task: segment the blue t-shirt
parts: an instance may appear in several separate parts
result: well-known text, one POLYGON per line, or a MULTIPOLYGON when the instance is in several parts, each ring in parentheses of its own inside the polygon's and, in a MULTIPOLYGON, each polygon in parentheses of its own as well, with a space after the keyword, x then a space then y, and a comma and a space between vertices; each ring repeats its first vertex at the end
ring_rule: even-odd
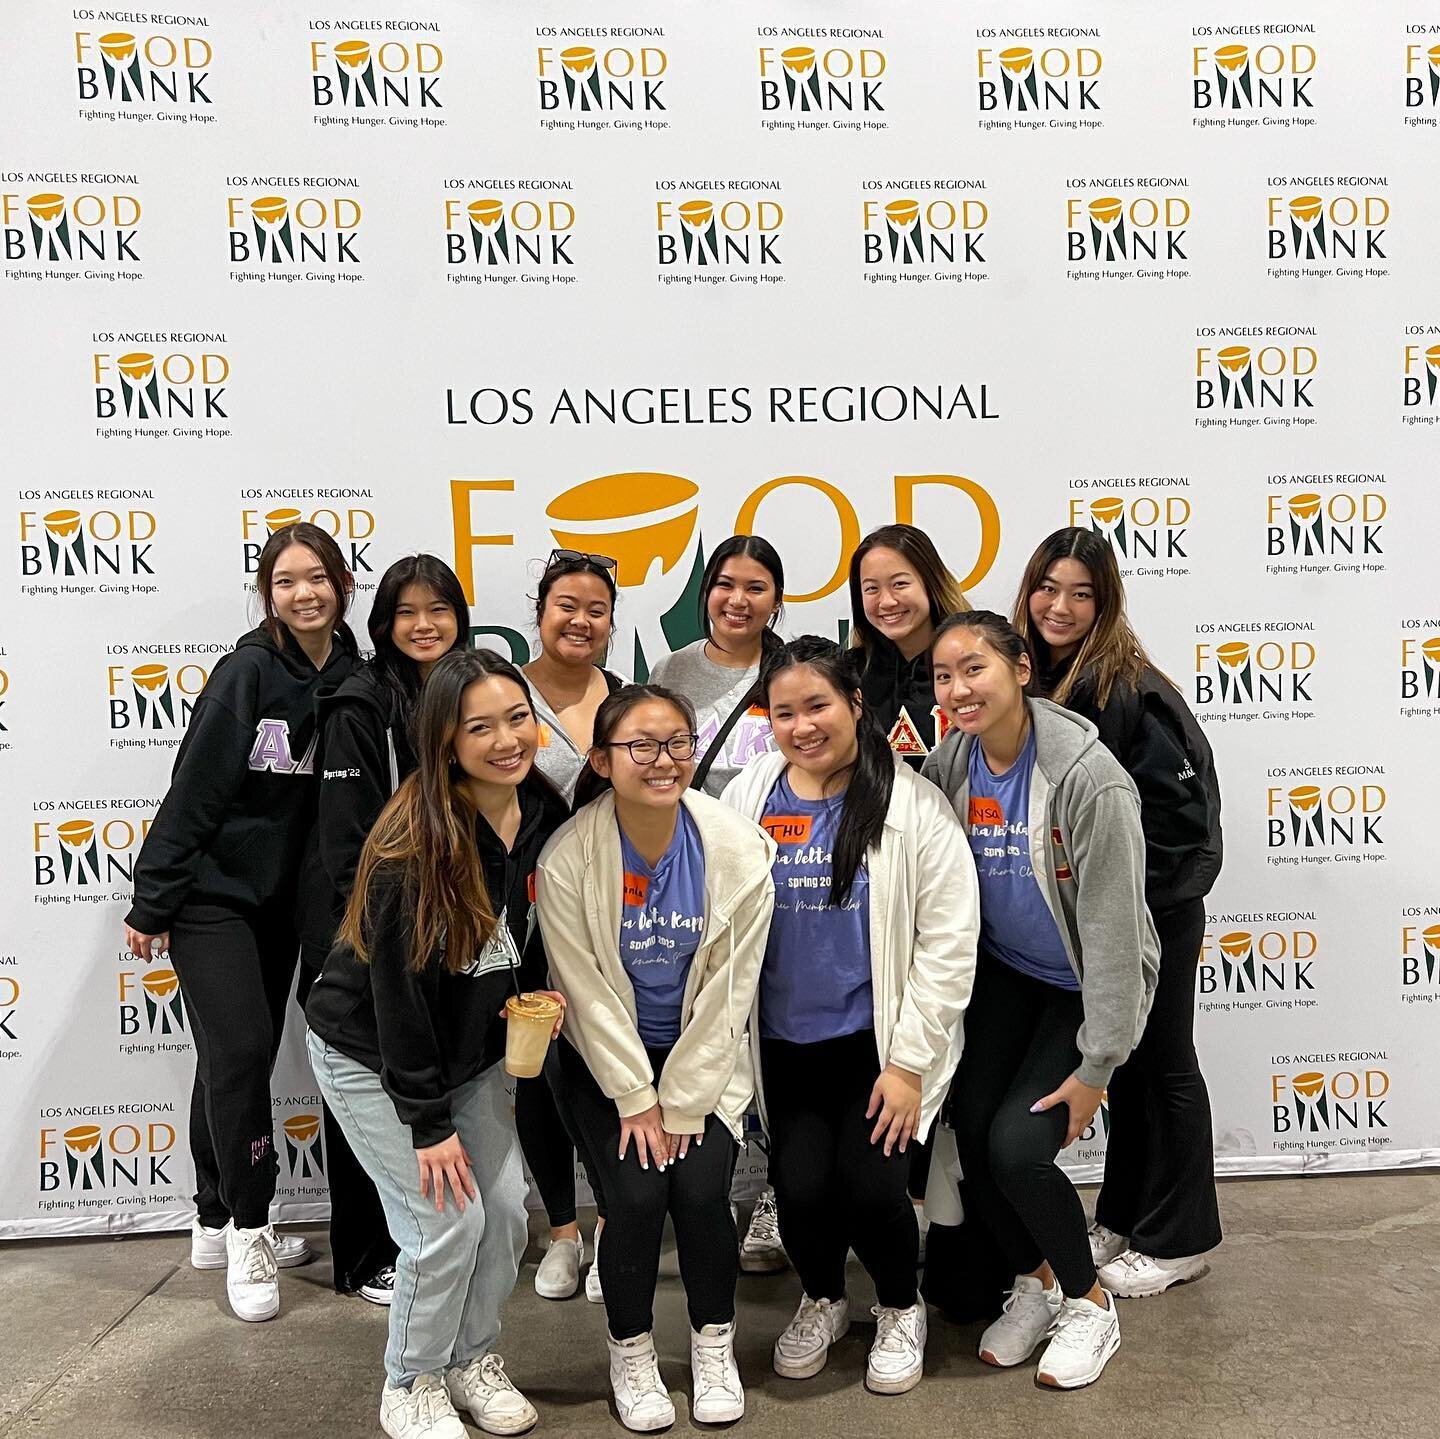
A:
POLYGON ((970 794, 967 830, 979 881, 982 943, 1003 962, 1019 972, 1062 989, 1077 991, 1081 989, 1031 864, 1028 820, 1031 776, 1037 754, 1033 725, 1015 763, 1000 777, 991 773, 978 740, 971 747, 968 765, 970 794))
POLYGON ((778 845, 772 873, 776 899, 760 983, 760 1025, 762 1037, 807 1044, 851 1034, 874 1027, 870 959, 868 874, 862 864, 842 907, 829 906, 833 851, 844 804, 844 794, 815 802, 798 798, 782 775, 768 796, 761 823, 778 845))
POLYGON ((679 809, 673 839, 653 870, 620 830, 624 890, 619 939, 620 956, 634 990, 639 1035, 647 1046, 668 1047, 680 1037, 683 998, 690 965, 702 937, 705 907, 705 873, 702 840, 692 819, 683 805, 679 809))

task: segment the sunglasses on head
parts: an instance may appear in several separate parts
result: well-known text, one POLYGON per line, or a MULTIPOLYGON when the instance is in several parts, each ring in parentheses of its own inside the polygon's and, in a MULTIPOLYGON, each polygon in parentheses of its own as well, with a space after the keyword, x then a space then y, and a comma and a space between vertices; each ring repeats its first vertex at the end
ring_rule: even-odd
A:
POLYGON ((609 556, 583 552, 566 548, 557 548, 551 551, 547 566, 560 562, 582 562, 612 573, 618 569, 618 560, 609 556))

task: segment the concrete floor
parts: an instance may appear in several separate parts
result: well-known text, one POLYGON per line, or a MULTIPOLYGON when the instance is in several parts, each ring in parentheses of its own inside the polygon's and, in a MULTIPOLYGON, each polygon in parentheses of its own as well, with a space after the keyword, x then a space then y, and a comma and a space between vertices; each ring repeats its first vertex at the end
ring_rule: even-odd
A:
MULTIPOLYGON (((769 1368, 770 1344, 798 1298, 794 1274, 741 1279, 739 1355, 748 1390, 747 1436, 985 1436, 994 1439, 1095 1435, 1115 1439, 1224 1435, 1226 1439, 1410 1439, 1440 1435, 1434 1337, 1440 1277, 1440 1174, 1411 1174, 1224 1183, 1220 1194, 1228 1238, 1204 1281, 1122 1308, 1124 1346, 1096 1387, 1068 1395, 1038 1389, 1029 1370, 995 1372, 974 1360, 978 1326, 956 1328, 932 1313, 925 1382, 908 1396, 877 1399, 861 1389, 870 1325, 857 1325, 816 1380, 798 1383, 778 1379, 769 1368)), ((361 1301, 333 1296, 327 1258, 282 1274, 283 1313, 274 1322, 245 1326, 228 1315, 222 1275, 190 1270, 186 1237, 11 1243, 0 1254, 0 1437, 104 1435, 114 1439, 296 1439, 375 1434, 386 1315, 361 1301)), ((584 1302, 548 1303, 533 1294, 534 1247, 506 1313, 503 1349, 510 1371, 540 1410, 540 1435, 623 1435, 607 1403, 603 1311, 584 1302)), ((668 1250, 656 1307, 664 1374, 681 1412, 675 1430, 695 1432, 686 1409, 689 1380, 683 1298, 668 1250)), ((868 1282, 853 1267, 852 1312, 869 1304, 868 1282)))

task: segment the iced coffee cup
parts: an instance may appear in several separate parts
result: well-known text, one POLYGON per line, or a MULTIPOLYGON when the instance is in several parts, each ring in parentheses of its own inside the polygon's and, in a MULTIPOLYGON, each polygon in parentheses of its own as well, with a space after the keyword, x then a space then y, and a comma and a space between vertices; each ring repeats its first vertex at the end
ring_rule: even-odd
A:
POLYGON ((507 1036, 505 1068, 509 1075, 519 1078, 533 1078, 541 1074, 555 1024, 562 1008, 557 1001, 545 995, 533 993, 521 993, 506 1000, 507 1036))

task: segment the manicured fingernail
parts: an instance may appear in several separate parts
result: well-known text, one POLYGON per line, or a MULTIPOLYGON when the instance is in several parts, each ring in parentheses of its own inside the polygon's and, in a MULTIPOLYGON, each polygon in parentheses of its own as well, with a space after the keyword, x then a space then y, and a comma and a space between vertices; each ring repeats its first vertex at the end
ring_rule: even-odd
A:
POLYGON ((1038 1101, 1030 1107, 1030 1113, 1038 1113, 1043 1112, 1043 1102, 1038 1101))

